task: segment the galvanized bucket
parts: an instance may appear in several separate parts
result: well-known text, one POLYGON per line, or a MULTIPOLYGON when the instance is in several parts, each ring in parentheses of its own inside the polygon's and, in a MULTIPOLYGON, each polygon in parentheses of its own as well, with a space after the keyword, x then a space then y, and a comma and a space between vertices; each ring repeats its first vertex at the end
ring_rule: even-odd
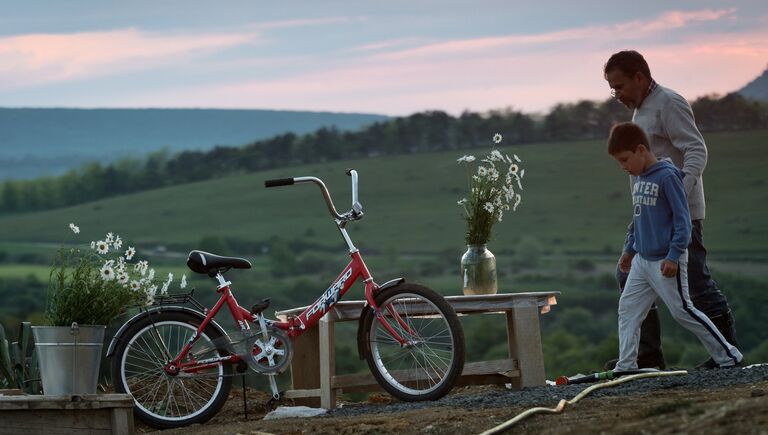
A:
POLYGON ((39 364, 43 387, 44 395, 61 395, 94 394, 97 386, 103 342, 105 333, 105 326, 80 325, 73 323, 71 327, 54 327, 36 326, 32 327, 39 364))

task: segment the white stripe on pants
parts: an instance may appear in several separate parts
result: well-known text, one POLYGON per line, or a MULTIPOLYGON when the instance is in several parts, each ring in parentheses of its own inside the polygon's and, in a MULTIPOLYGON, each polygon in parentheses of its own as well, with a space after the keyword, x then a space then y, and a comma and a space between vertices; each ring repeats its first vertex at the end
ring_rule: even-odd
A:
POLYGON ((715 362, 722 366, 729 366, 741 361, 743 357, 737 348, 727 342, 708 317, 694 307, 689 297, 687 279, 687 250, 680 258, 677 277, 665 278, 661 272, 662 260, 650 261, 643 258, 638 254, 634 256, 627 281, 619 301, 618 317, 620 358, 616 365, 615 371, 621 371, 637 369, 637 357, 640 335, 640 326, 656 298, 660 297, 669 310, 673 318, 681 325, 695 334, 712 357, 715 362))

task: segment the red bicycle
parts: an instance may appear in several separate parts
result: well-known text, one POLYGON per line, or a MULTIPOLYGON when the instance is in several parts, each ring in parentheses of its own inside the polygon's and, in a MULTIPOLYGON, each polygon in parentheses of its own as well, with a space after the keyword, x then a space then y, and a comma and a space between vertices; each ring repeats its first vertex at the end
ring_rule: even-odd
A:
POLYGON ((216 414, 227 399, 233 376, 251 370, 269 377, 273 399, 280 399, 275 376, 287 368, 293 355, 292 339, 312 328, 347 292, 358 279, 364 282, 366 304, 361 315, 357 337, 360 358, 365 360, 378 383, 393 396, 404 401, 435 400, 448 393, 464 366, 464 334, 456 313, 440 294, 424 286, 406 282, 402 277, 377 285, 346 230, 346 225, 363 217, 362 206, 358 200, 358 176, 355 170, 347 170, 352 179, 352 209, 344 214, 337 213, 325 184, 316 177, 300 177, 265 181, 266 188, 312 182, 320 187, 328 208, 349 250, 351 261, 321 296, 301 314, 280 321, 267 319, 262 313, 269 307, 269 299, 264 299, 248 310, 238 304, 223 274, 230 269, 246 269, 252 266, 246 259, 220 256, 196 250, 190 252, 186 263, 191 270, 215 278, 220 298, 213 308, 207 310, 189 294, 157 298, 156 305, 144 310, 123 325, 112 340, 108 349, 116 392, 133 394, 136 417, 159 429, 204 422, 216 414), (225 304, 234 318, 236 332, 228 334, 213 318, 225 304), (193 307, 179 306, 189 302, 193 307))

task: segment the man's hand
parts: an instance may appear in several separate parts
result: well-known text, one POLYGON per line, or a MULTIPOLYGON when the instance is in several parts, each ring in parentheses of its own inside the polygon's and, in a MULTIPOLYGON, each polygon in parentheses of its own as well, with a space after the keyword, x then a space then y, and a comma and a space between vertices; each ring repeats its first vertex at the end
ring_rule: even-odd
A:
POLYGON ((676 276, 678 269, 678 264, 670 260, 664 259, 661 263, 661 271, 663 276, 668 277, 672 277, 676 276))
POLYGON ((634 255, 626 252, 624 252, 621 256, 618 263, 619 270, 624 273, 629 273, 631 266, 631 262, 634 255))

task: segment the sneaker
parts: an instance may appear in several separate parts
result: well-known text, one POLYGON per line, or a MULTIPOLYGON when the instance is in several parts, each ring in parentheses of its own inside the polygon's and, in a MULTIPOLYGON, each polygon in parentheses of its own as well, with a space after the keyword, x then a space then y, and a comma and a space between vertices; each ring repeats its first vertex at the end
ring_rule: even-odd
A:
POLYGON ((721 367, 711 358, 709 358, 709 359, 697 365, 694 369, 697 370, 709 370, 719 368, 721 367))
POLYGON ((742 360, 732 365, 723 365, 717 366, 717 368, 722 369, 728 369, 739 368, 743 367, 743 363, 744 361, 742 358, 742 360))
MULTIPOLYGON (((638 369, 646 369, 663 370, 666 368, 665 364, 657 364, 649 363, 645 361, 638 361, 638 369)), ((614 370, 617 363, 619 359, 614 359, 607 361, 604 365, 604 370, 608 371, 610 370, 614 370)))

